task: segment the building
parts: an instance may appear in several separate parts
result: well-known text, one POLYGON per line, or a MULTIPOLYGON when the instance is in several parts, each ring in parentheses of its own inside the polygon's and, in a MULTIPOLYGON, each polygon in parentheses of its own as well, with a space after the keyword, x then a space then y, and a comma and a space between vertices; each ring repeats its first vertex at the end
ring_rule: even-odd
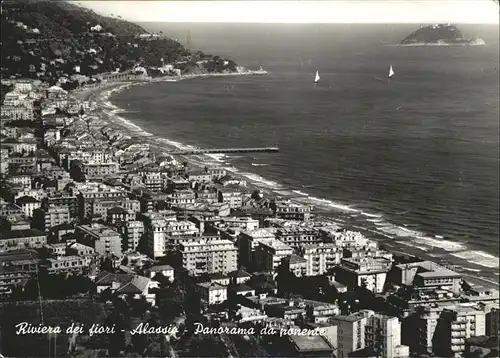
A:
POLYGON ((47 236, 42 231, 35 229, 29 229, 23 230, 7 231, 0 233, 0 251, 8 251, 18 249, 36 248, 40 248, 44 246, 47 242, 47 236))
POLYGON ((76 218, 78 214, 78 202, 77 197, 64 192, 59 191, 50 196, 43 199, 42 202, 42 207, 48 207, 52 206, 59 207, 65 206, 68 207, 71 218, 76 218))
POLYGON ((128 210, 120 206, 116 206, 106 211, 108 212, 107 213, 107 222, 111 224, 116 224, 114 223, 121 222, 132 221, 136 220, 136 214, 133 210, 128 210))
POLYGON ((97 292, 98 294, 106 290, 109 290, 120 297, 131 296, 135 299, 139 299, 143 297, 154 306, 156 302, 156 295, 153 290, 159 287, 158 282, 144 276, 129 274, 116 274, 103 271, 96 277, 95 281, 97 292))
POLYGON ((307 205, 303 205, 289 200, 278 200, 271 203, 271 207, 276 217, 287 220, 303 221, 307 221, 311 219, 312 207, 307 205))
POLYGON ((211 241, 201 240, 181 243, 179 249, 180 259, 182 266, 196 276, 205 273, 221 273, 225 274, 237 270, 237 249, 231 241, 227 240, 215 240, 211 241))
POLYGON ((335 266, 340 264, 342 256, 342 248, 338 247, 335 243, 320 243, 316 244, 303 245, 300 250, 303 257, 307 262, 306 267, 306 276, 312 276, 322 275, 324 274, 335 266))
POLYGON ((19 249, 21 250, 14 250, 0 253, 0 297, 11 296, 13 288, 27 281, 37 270, 37 266, 40 262, 38 255, 38 253, 34 250, 19 249))
POLYGON ((165 233, 170 236, 195 236, 199 235, 199 230, 193 222, 185 220, 173 221, 167 221, 166 226, 165 233))
POLYGON ((37 147, 37 140, 34 138, 26 138, 22 139, 19 139, 17 143, 15 143, 13 148, 14 152, 21 153, 31 153, 36 151, 37 147))
POLYGON ((92 256, 82 256, 73 255, 69 256, 58 256, 54 258, 47 258, 43 264, 47 269, 48 272, 52 274, 70 273, 79 274, 83 274, 87 273, 90 266, 93 260, 92 256))
POLYGON ((241 230, 239 231, 253 231, 258 229, 259 227, 259 221, 251 218, 249 217, 225 217, 221 219, 221 224, 222 224, 230 228, 236 229, 237 228, 241 230))
POLYGON ((45 209, 36 209, 34 212, 34 223, 39 229, 44 231, 49 232, 52 227, 65 223, 69 223, 71 221, 69 208, 65 206, 59 207, 52 206, 45 209))
POLYGON ((83 185, 77 185, 74 191, 78 192, 77 196, 78 200, 80 218, 92 218, 94 210, 94 203, 101 201, 115 201, 119 206, 122 201, 126 201, 127 195, 124 191, 99 183, 87 183, 83 185))
POLYGON ((346 316, 335 316, 329 321, 337 326, 337 358, 349 358, 349 353, 357 351, 365 348, 365 329, 369 314, 370 315, 374 313, 371 311, 362 311, 346 316))
POLYGON ((307 260, 302 257, 301 257, 297 255, 293 254, 283 259, 283 265, 284 263, 286 269, 291 272, 297 277, 302 277, 307 275, 307 260))
POLYGON ((297 227, 285 228, 278 228, 276 232, 276 238, 282 242, 294 248, 294 249, 298 249, 305 245, 318 244, 322 242, 322 238, 320 237, 317 229, 312 227, 307 227, 295 226, 297 227))
MULTIPOLYGON (((324 337, 320 335, 310 335, 312 336, 304 335, 292 335, 288 336, 284 336, 284 339, 288 341, 288 345, 292 347, 289 351, 290 356, 297 357, 334 357, 333 352, 334 348, 332 344, 324 337)), ((287 348, 286 343, 282 347, 288 352, 287 348)))
POLYGON ((34 112, 32 107, 19 106, 9 105, 2 105, 0 110, 2 118, 7 118, 13 121, 33 121, 35 117, 34 116, 34 112))
POLYGON ((90 162, 84 163, 79 160, 73 160, 71 163, 71 167, 70 171, 72 178, 78 181, 84 182, 88 180, 93 180, 102 179, 107 176, 116 174, 119 170, 119 164, 111 162, 104 163, 96 162, 90 162))
POLYGON ((500 316, 499 312, 500 310, 498 304, 496 304, 495 307, 489 307, 486 311, 485 309, 486 315, 486 321, 485 334, 488 336, 500 336, 500 316))
POLYGON ((200 298, 206 302, 210 305, 219 304, 227 300, 227 287, 219 284, 215 282, 204 282, 196 284, 196 291, 200 294, 200 298))
POLYGON ((395 265, 393 270, 391 270, 391 276, 396 284, 403 285, 413 286, 419 289, 426 289, 430 288, 441 289, 447 289, 455 293, 460 292, 460 287, 461 275, 449 269, 439 265, 431 261, 423 261, 412 263, 395 265))
POLYGON ((372 292, 379 293, 383 292, 385 285, 387 274, 391 267, 391 261, 384 258, 370 258, 358 259, 350 258, 341 260, 341 266, 337 267, 335 280, 350 287, 364 287, 372 292))
POLYGON ((80 244, 76 242, 72 242, 67 245, 65 249, 65 253, 68 255, 85 256, 94 256, 96 251, 92 248, 88 246, 80 244))
POLYGON ((230 272, 228 275, 232 284, 242 284, 246 282, 251 279, 252 275, 245 271, 240 269, 238 269, 238 270, 230 272))
POLYGON ((235 209, 241 207, 243 204, 243 194, 240 188, 226 187, 222 187, 217 190, 218 200, 223 203, 227 203, 231 209, 235 209))
POLYGON ((120 233, 122 237, 122 247, 124 251, 131 252, 136 251, 140 241, 144 234, 145 230, 143 222, 134 220, 135 221, 129 221, 119 222, 117 225, 117 229, 120 233))
POLYGON ((239 257, 241 264, 249 266, 255 264, 255 253, 256 249, 261 242, 267 242, 275 240, 275 235, 266 229, 258 229, 250 231, 241 231, 238 237, 239 257))
POLYGON ((90 225, 80 225, 76 227, 75 234, 77 242, 92 248, 100 255, 110 255, 112 254, 120 258, 122 254, 121 239, 120 234, 111 228, 95 223, 90 225))
POLYGON ((166 238, 167 221, 161 217, 152 217, 145 220, 145 232, 147 243, 147 250, 148 255, 154 259, 165 256, 167 251, 166 238))
POLYGON ((164 189, 164 175, 161 174, 163 173, 154 173, 150 172, 143 175, 143 182, 147 189, 153 191, 160 191, 164 189))
POLYGON ((439 317, 432 340, 433 351, 437 356, 452 357, 462 357, 465 350, 466 339, 472 337, 485 335, 486 321, 485 313, 479 306, 468 304, 461 304, 448 308, 444 308, 439 317))
POLYGON ((256 261, 255 263, 257 268, 266 271, 275 272, 281 264, 283 259, 293 254, 293 248, 277 240, 273 240, 268 242, 260 242, 255 252, 256 261))
POLYGON ((41 202, 38 200, 32 197, 28 196, 23 196, 17 199, 16 200, 16 204, 22 209, 26 216, 31 217, 33 217, 33 211, 41 207, 41 202))
POLYGON ((500 357, 499 348, 499 338, 496 334, 495 336, 484 336, 472 337, 465 340, 465 350, 464 357, 500 357))
POLYGON ((171 282, 173 282, 175 278, 174 272, 174 268, 168 265, 156 265, 146 270, 149 272, 149 276, 150 278, 154 278, 154 276, 158 274, 162 274, 165 277, 171 282))
POLYGON ((368 317, 365 328, 365 345, 372 347, 377 354, 377 357, 386 358, 405 358, 410 356, 409 351, 409 347, 401 344, 401 323, 397 317, 391 317, 379 314, 373 314, 368 317))
POLYGON ((186 206, 192 204, 194 204, 196 199, 195 197, 195 193, 192 191, 188 189, 189 190, 178 190, 173 192, 167 196, 167 203, 169 208, 174 207, 181 207, 186 206))
POLYGON ((214 202, 216 203, 202 202, 195 202, 194 204, 190 204, 175 206, 170 207, 174 210, 179 213, 179 216, 188 217, 210 218, 228 216, 230 213, 230 209, 228 203, 222 203, 214 202))

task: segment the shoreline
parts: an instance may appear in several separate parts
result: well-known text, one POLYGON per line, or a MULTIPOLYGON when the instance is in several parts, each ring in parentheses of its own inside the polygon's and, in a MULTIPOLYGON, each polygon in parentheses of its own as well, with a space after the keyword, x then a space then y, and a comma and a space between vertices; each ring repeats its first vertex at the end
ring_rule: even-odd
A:
MULTIPOLYGON (((389 252, 406 254, 440 263, 450 264, 458 266, 457 272, 461 273, 468 282, 498 289, 498 265, 488 265, 488 262, 499 261, 494 256, 486 252, 472 251, 463 243, 447 240, 438 235, 432 236, 389 223, 383 225, 383 215, 370 214, 340 203, 335 203, 325 198, 321 199, 308 194, 265 179, 256 174, 248 172, 233 167, 227 173, 247 181, 250 188, 260 189, 267 195, 286 197, 293 197, 292 201, 315 206, 317 219, 330 222, 335 225, 362 232, 366 236, 387 248, 389 252), (332 215, 341 216, 341 214, 350 215, 357 218, 354 224, 347 223, 342 219, 334 219, 332 215), (478 277, 480 272, 486 275, 478 277), (475 252, 476 256, 470 254, 475 252)), ((119 115, 128 112, 112 104, 110 100, 111 96, 131 87, 141 85, 158 82, 177 82, 189 79, 227 76, 262 75, 268 72, 257 72, 210 74, 195 74, 172 78, 140 82, 107 83, 90 89, 81 91, 78 95, 94 99, 98 104, 98 110, 91 115, 108 124, 116 126, 133 137, 143 137, 151 147, 164 152, 182 148, 193 147, 146 132, 139 126, 119 115)), ((182 159, 199 168, 201 163, 218 165, 226 168, 231 163, 226 163, 224 154, 211 155, 181 156, 182 159)))

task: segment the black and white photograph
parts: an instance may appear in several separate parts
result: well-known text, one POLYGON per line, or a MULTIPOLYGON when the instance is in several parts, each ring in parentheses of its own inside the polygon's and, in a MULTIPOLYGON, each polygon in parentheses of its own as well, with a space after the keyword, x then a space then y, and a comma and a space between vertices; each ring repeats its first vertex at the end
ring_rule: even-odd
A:
POLYGON ((187 357, 231 357, 428 358, 499 357, 500 99, 499 2, 495 0, 304 0, 148 1, 1 0, 0 237, 0 358, 187 357))

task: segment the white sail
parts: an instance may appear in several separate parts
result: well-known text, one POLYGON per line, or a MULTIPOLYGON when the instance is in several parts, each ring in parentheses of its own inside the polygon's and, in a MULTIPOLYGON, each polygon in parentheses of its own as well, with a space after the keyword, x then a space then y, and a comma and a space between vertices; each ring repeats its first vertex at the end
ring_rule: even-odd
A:
POLYGON ((316 72, 314 83, 315 82, 316 83, 320 80, 319 71, 316 72))
POLYGON ((390 65, 389 73, 388 78, 394 77, 392 76, 396 73, 393 71, 392 65, 390 65))

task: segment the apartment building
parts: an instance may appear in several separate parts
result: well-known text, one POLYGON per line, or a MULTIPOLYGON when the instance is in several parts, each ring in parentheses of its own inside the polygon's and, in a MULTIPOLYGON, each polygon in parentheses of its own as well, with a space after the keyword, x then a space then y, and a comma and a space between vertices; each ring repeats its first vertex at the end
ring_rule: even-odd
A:
POLYGON ((122 247, 124 251, 131 252, 136 251, 138 245, 145 231, 144 223, 140 221, 135 220, 131 221, 125 221, 117 223, 117 229, 120 233, 122 237, 122 247))
POLYGON ((405 345, 401 345, 401 323, 397 317, 392 317, 379 314, 368 315, 365 328, 365 346, 371 347, 378 357, 385 358, 404 358, 409 357, 409 347, 405 345))
POLYGON ((370 315, 374 313, 371 311, 361 311, 347 316, 343 315, 331 317, 330 322, 337 326, 337 358, 348 358, 350 353, 365 348, 365 329, 369 314, 370 315))
POLYGON ((404 285, 413 286, 418 289, 446 289, 457 294, 460 290, 461 275, 449 269, 439 265, 431 261, 422 261, 413 263, 395 265, 391 271, 391 275, 395 283, 404 285))
POLYGON ((80 225, 76 227, 75 232, 76 240, 77 242, 92 248, 100 255, 110 255, 112 254, 118 257, 122 256, 122 240, 120 234, 116 231, 110 228, 97 223, 89 225, 80 225))
POLYGON ((260 242, 256 249, 255 253, 256 261, 256 267, 261 270, 272 272, 275 272, 281 264, 283 259, 293 254, 293 248, 283 243, 278 240, 273 240, 266 242, 260 242))
POLYGON ((300 248, 304 245, 318 244, 322 242, 322 239, 319 235, 317 228, 309 227, 303 227, 297 226, 295 227, 285 228, 281 228, 277 229, 276 234, 276 238, 282 242, 296 249, 300 248))
POLYGON ((199 230, 193 222, 185 220, 177 220, 173 221, 169 221, 166 223, 166 227, 165 231, 167 235, 172 236, 195 236, 199 235, 199 230))
POLYGON ((196 284, 196 291, 200 294, 200 298, 206 302, 210 305, 219 304, 227 300, 227 287, 222 285, 215 282, 204 282, 196 284))
POLYGON ((195 275, 200 275, 204 273, 219 273, 226 274, 237 269, 238 253, 234 243, 228 240, 200 240, 181 243, 179 249, 180 261, 183 267, 195 275))
POLYGON ((93 203, 101 201, 115 201, 119 203, 126 200, 127 196, 124 191, 99 183, 88 183, 83 185, 77 185, 73 190, 79 193, 77 195, 79 206, 79 216, 82 218, 92 218, 94 211, 93 203))
POLYGON ((78 214, 78 202, 77 197, 64 192, 57 192, 47 197, 42 200, 42 207, 47 207, 54 206, 59 207, 64 206, 68 207, 71 218, 76 218, 78 214))
POLYGON ((300 250, 302 257, 307 260, 306 276, 311 276, 322 275, 335 266, 340 264, 342 256, 342 249, 333 243, 319 243, 317 244, 313 244, 303 245, 300 250))
POLYGON ((111 224, 116 224, 114 223, 121 222, 132 221, 136 220, 136 214, 133 210, 128 210, 120 206, 116 206, 109 209, 107 211, 107 222, 111 224))
POLYGON ((387 276, 393 262, 384 258, 369 258, 357 259, 351 258, 341 260, 341 266, 338 267, 336 273, 336 281, 337 281, 349 287, 364 287, 372 292, 379 293, 383 292, 387 276))
POLYGON ((26 216, 31 217, 33 217, 33 211, 41 207, 41 202, 38 200, 30 196, 23 196, 17 199, 16 200, 16 204, 22 209, 26 216))
POLYGON ((245 231, 241 231, 238 236, 238 241, 239 257, 243 265, 249 265, 255 264, 255 253, 256 249, 261 242, 267 242, 275 240, 275 235, 266 229, 255 229, 257 230, 245 231))
POLYGON ((69 208, 65 206, 58 207, 52 206, 45 209, 36 209, 34 212, 33 224, 41 230, 45 232, 49 232, 52 227, 65 223, 69 223, 71 221, 69 208))
POLYGON ((33 248, 40 248, 47 244, 47 237, 45 233, 39 230, 35 229, 26 229, 22 230, 6 231, 0 233, 0 251, 4 250, 6 251, 18 249, 33 248))
POLYGON ((283 263, 286 269, 291 272, 297 277, 302 277, 307 276, 307 272, 308 262, 306 259, 300 256, 293 254, 283 259, 283 263))
POLYGON ((160 217, 152 217, 147 219, 144 225, 145 229, 145 233, 147 242, 147 247, 148 255, 154 259, 165 256, 167 251, 166 242, 166 236, 167 222, 164 218, 160 217))
POLYGON ((452 357, 462 357, 465 350, 465 339, 476 336, 484 336, 486 332, 486 315, 484 311, 475 304, 459 304, 452 307, 444 308, 439 317, 432 340, 433 351, 437 356, 452 357))
POLYGON ((79 274, 83 274, 87 272, 93 260, 92 256, 81 256, 74 255, 70 256, 58 256, 55 258, 46 258, 44 265, 49 273, 54 274, 68 273, 79 274))
POLYGON ((296 203, 289 200, 279 200, 271 203, 271 207, 276 217, 287 220, 306 221, 311 220, 312 210, 312 206, 296 203))
POLYGON ((71 165, 70 171, 72 179, 79 181, 84 182, 88 180, 95 180, 104 178, 105 176, 117 174, 119 170, 119 164, 111 162, 104 163, 96 162, 82 162, 79 160, 72 160, 71 165))
POLYGON ((243 194, 240 188, 222 187, 217 190, 218 200, 223 203, 227 203, 231 209, 235 209, 241 207, 243 204, 243 194))

